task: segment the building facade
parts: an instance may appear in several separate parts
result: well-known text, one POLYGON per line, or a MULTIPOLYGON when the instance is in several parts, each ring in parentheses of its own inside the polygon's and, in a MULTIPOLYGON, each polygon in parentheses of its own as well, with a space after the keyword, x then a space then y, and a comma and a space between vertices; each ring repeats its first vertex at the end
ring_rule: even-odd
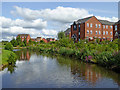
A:
POLYGON ((95 17, 96 16, 92 16, 90 17, 85 18, 81 19, 77 20, 79 21, 74 21, 74 22, 71 26, 71 38, 73 38, 75 42, 76 41, 81 41, 79 40, 83 39, 81 40, 86 39, 90 41, 98 39, 97 38, 101 40, 99 41, 108 40, 113 40, 113 31, 114 27, 113 29, 114 22, 110 22, 106 20, 100 20, 95 17))
POLYGON ((23 42, 26 38, 26 42, 29 43, 29 41, 31 38, 29 34, 18 34, 16 38, 20 37, 23 42))
POLYGON ((114 29, 113 35, 114 39, 119 38, 120 40, 120 19, 116 24, 115 22, 114 29))

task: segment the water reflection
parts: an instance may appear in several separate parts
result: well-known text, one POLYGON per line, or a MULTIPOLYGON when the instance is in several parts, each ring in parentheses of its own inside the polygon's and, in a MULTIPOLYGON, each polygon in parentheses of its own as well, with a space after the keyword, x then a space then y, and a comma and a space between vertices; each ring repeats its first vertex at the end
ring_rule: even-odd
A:
POLYGON ((58 56, 47 54, 42 54, 38 52, 33 52, 26 50, 20 50, 22 51, 18 51, 14 52, 18 55, 18 60, 16 64, 16 65, 11 66, 13 65, 7 67, 9 72, 12 74, 14 73, 14 77, 10 75, 7 75, 7 72, 3 77, 3 86, 6 87, 15 87, 13 86, 20 87, 116 87, 119 85, 120 87, 120 74, 114 72, 101 67, 94 64, 90 64, 82 62, 81 61, 65 57, 58 56), (6 85, 6 76, 11 83, 8 85, 6 85))

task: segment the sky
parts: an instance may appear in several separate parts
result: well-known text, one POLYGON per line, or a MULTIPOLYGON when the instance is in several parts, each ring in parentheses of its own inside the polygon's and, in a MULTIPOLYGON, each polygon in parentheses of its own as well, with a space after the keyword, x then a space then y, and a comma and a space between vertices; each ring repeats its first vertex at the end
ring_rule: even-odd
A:
POLYGON ((29 35, 33 38, 38 37, 49 38, 57 38, 57 33, 60 31, 64 31, 68 28, 69 28, 72 23, 77 20, 83 18, 95 15, 98 19, 107 20, 114 22, 118 21, 118 3, 116 2, 3 2, 2 5, 2 15, 0 18, 0 26, 2 26, 0 31, 2 31, 2 37, 0 40, 0 41, 5 40, 6 40, 10 41, 12 38, 17 36, 17 34, 31 34, 29 35))

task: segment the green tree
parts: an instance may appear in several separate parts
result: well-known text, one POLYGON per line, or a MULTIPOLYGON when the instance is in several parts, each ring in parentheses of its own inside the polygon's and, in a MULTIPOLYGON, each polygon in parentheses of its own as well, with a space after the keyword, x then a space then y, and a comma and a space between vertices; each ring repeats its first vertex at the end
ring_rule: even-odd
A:
POLYGON ((15 48, 17 46, 17 42, 14 37, 10 42, 11 42, 11 43, 15 48))
POLYGON ((25 40, 23 42, 26 47, 27 45, 27 41, 25 37, 25 40))
POLYGON ((46 43, 42 40, 39 42, 42 44, 46 43))
POLYGON ((21 45, 22 43, 22 41, 19 35, 16 40, 18 45, 21 45))
POLYGON ((5 50, 9 50, 12 51, 13 50, 13 46, 10 42, 6 44, 5 49, 5 50))
POLYGON ((65 33, 62 31, 58 33, 58 39, 61 39, 65 38, 65 33))

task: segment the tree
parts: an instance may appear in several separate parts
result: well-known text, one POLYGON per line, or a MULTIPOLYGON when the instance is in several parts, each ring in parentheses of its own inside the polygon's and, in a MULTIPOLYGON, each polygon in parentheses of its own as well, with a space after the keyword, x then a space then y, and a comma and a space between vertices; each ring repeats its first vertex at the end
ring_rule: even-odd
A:
POLYGON ((15 48, 17 46, 17 42, 14 37, 10 42, 11 42, 11 43, 15 48))
POLYGON ((39 42, 42 44, 46 43, 42 40, 39 42))
POLYGON ((5 49, 5 50, 9 50, 12 51, 13 50, 13 46, 10 42, 6 44, 5 49))
POLYGON ((16 40, 18 45, 21 45, 22 43, 22 41, 19 35, 16 40))
POLYGON ((25 40, 23 42, 25 46, 27 45, 27 41, 25 37, 25 40))
POLYGON ((62 31, 58 33, 58 39, 61 39, 65 38, 65 33, 62 31))

